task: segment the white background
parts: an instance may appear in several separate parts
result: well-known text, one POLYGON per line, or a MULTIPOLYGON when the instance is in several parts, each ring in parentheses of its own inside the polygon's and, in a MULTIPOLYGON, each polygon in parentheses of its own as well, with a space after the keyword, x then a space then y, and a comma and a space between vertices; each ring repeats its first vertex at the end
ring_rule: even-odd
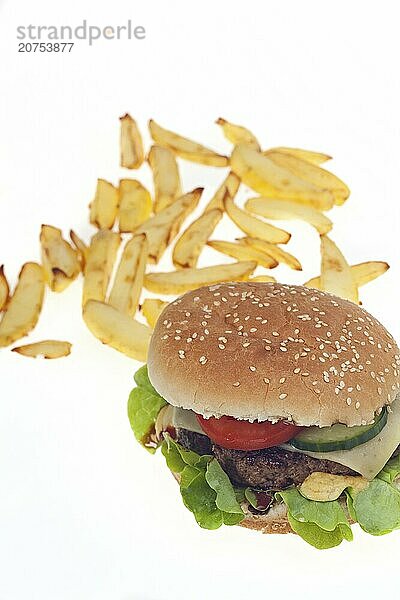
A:
MULTIPOLYGON (((9 0, 0 4, 1 109, 0 118, 0 258, 13 282, 23 261, 39 258, 38 237, 41 222, 63 227, 66 234, 71 226, 88 239, 87 208, 98 176, 117 181, 124 173, 118 166, 118 116, 129 110, 144 129, 148 117, 223 151, 230 148, 213 122, 220 115, 253 129, 264 145, 291 145, 326 151, 335 157, 330 166, 353 190, 349 203, 331 213, 336 225, 332 234, 352 264, 367 259, 387 259, 393 268, 383 277, 362 290, 362 302, 400 338, 398 316, 399 136, 398 19, 396 2, 288 1, 167 1, 62 2, 9 0), (80 41, 70 54, 17 54, 16 25, 78 25, 85 18, 94 25, 123 25, 128 18, 149 30, 146 41, 102 41, 89 47, 80 41)), ((34 599, 155 600, 280 597, 325 598, 382 596, 396 589, 400 533, 376 539, 355 531, 355 542, 319 553, 294 536, 264 536, 235 527, 210 532, 199 529, 180 501, 178 489, 160 457, 152 457, 135 444, 126 415, 126 401, 137 364, 97 342, 80 321, 80 281, 61 295, 48 294, 40 323, 30 339, 69 339, 74 345, 71 357, 56 362, 32 361, 2 349, 0 359, 0 600, 34 599)), ((294 273, 282 266, 275 272, 281 280, 299 283, 318 272, 318 236, 310 227, 286 224, 294 235, 289 247, 304 262, 304 273, 294 273)), ((225 174, 220 170, 181 163, 185 189, 205 184, 207 199, 225 174)), ((215 237, 238 235, 238 231, 224 221, 215 237)), ((225 260, 210 250, 201 262, 225 260)), ((140 172, 145 182, 151 182, 145 165, 140 172)), ((159 268, 170 268, 166 259, 159 268)))

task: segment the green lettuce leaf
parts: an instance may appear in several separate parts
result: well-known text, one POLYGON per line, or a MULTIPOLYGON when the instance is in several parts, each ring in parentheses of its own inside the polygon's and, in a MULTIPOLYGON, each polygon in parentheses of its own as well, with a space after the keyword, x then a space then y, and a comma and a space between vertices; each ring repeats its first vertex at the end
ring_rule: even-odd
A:
POLYGON ((340 504, 336 501, 320 502, 309 500, 302 496, 296 488, 291 489, 279 492, 276 495, 282 498, 290 511, 291 515, 297 520, 301 522, 309 522, 314 523, 326 531, 332 531, 340 524, 349 525, 346 516, 340 504))
POLYGON ((218 529, 222 524, 234 525, 243 520, 244 515, 237 499, 236 493, 227 475, 222 469, 216 459, 209 455, 200 456, 193 452, 186 450, 166 434, 161 450, 171 471, 180 475, 180 491, 184 504, 193 514, 197 522, 202 528, 211 529, 218 529))
POLYGON ((378 478, 383 480, 388 483, 392 484, 396 478, 400 473, 400 455, 399 455, 387 461, 388 462, 382 470, 377 476, 378 478))
POLYGON ((357 520, 363 530, 373 535, 383 535, 396 529, 400 528, 400 492, 389 483, 379 478, 375 478, 367 487, 354 496, 352 496, 353 510, 357 520))
POLYGON ((287 507, 288 513, 288 519, 292 529, 310 544, 319 549, 325 549, 339 545, 343 539, 350 541, 352 540, 352 531, 343 509, 338 501, 322 502, 311 501, 302 496, 298 490, 294 488, 288 490, 277 492, 275 496, 277 500, 283 500, 287 507))
POLYGON ((170 470, 175 473, 180 474, 187 465, 193 466, 198 465, 202 467, 207 466, 207 463, 214 457, 207 455, 201 456, 194 452, 185 449, 181 445, 174 441, 170 435, 164 434, 165 441, 162 445, 161 449, 162 453, 166 459, 167 465, 170 470))
POLYGON ((208 484, 205 477, 205 470, 187 465, 181 474, 180 489, 183 501, 185 505, 194 515, 197 522, 202 528, 209 529, 218 529, 223 523, 223 514, 216 504, 216 493, 208 484))
POLYGON ((128 416, 132 429, 137 440, 150 452, 155 452, 155 448, 149 445, 149 437, 153 430, 158 415, 162 407, 168 403, 157 392, 152 385, 148 377, 147 366, 145 365, 138 370, 134 377, 136 383, 138 387, 134 388, 130 394, 128 402, 128 416))
POLYGON ((155 390, 150 381, 148 375, 148 369, 146 364, 137 370, 134 376, 134 380, 137 386, 145 389, 150 392, 158 394, 155 390))
POLYGON ((346 527, 340 524, 332 531, 327 531, 315 524, 310 522, 301 522, 297 520, 288 511, 288 520, 291 527, 298 535, 311 545, 318 549, 328 549, 337 546, 345 539, 348 541, 352 540, 351 527, 346 527))
POLYGON ((206 471, 205 478, 208 484, 216 493, 216 498, 215 502, 217 507, 223 512, 232 513, 243 515, 243 512, 237 500, 234 489, 228 477, 215 458, 208 463, 206 471))

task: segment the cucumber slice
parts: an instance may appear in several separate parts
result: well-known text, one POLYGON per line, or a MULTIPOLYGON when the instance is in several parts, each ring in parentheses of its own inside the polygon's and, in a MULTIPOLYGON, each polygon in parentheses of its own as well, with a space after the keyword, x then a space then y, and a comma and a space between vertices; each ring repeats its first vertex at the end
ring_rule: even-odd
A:
POLYGON ((294 447, 298 449, 313 452, 328 452, 340 450, 349 450, 372 439, 378 435, 386 424, 388 416, 387 409, 384 407, 380 414, 376 416, 375 420, 371 425, 350 427, 340 424, 336 424, 330 427, 321 428, 314 426, 305 428, 294 438, 289 443, 294 447))

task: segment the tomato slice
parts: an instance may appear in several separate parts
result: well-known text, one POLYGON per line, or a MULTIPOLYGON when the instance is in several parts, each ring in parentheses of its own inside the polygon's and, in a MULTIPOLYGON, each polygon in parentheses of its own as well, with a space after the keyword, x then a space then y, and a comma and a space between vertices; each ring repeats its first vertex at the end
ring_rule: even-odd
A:
POLYGON ((217 444, 227 449, 250 450, 254 450, 267 448, 278 445, 291 439, 297 435, 302 428, 282 421, 273 424, 267 421, 261 422, 251 422, 244 420, 239 420, 229 416, 224 416, 219 418, 211 417, 207 419, 200 415, 196 415, 199 423, 201 427, 208 437, 217 444))

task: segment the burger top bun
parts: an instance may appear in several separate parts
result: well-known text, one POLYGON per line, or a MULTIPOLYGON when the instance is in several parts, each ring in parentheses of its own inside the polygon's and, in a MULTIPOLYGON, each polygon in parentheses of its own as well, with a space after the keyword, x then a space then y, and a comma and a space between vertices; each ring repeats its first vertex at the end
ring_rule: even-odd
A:
POLYGON ((328 293, 300 286, 254 282, 238 282, 207 286, 185 294, 166 307, 156 325, 149 348, 148 363, 149 377, 155 388, 170 404, 192 410, 206 417, 227 415, 251 421, 285 420, 306 426, 329 426, 338 422, 351 426, 367 424, 373 420, 377 411, 394 400, 400 386, 400 351, 392 336, 374 317, 357 305, 328 293))

